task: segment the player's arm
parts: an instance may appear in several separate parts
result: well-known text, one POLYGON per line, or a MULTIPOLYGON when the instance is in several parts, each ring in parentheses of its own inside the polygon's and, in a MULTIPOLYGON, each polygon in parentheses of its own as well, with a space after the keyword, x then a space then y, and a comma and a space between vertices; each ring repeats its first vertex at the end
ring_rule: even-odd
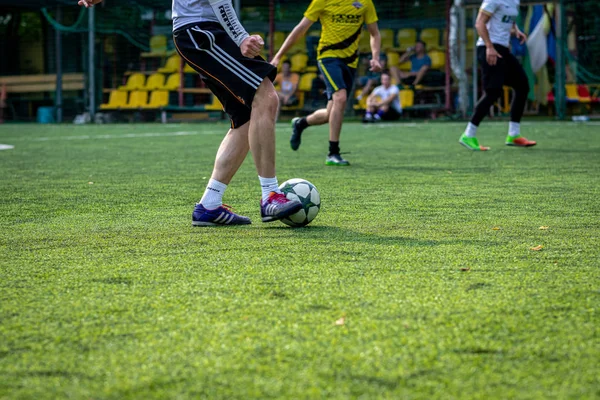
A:
POLYGON ((388 105, 392 103, 397 96, 398 98, 398 94, 396 93, 397 94, 392 94, 386 98, 382 100, 381 105, 388 105))
POLYGON ((221 25, 233 41, 239 46, 241 51, 244 56, 252 58, 258 56, 265 43, 259 35, 249 35, 247 31, 244 29, 235 12, 231 0, 208 0, 215 14, 221 25))
POLYGON ((370 61, 370 70, 376 72, 381 71, 380 57, 381 43, 381 38, 377 23, 378 22, 367 24, 367 28, 369 32, 370 36, 370 45, 372 54, 372 58, 370 61))
POLYGON ((400 58, 398 62, 400 64, 409 61, 409 60, 413 53, 413 47, 411 47, 407 49, 407 50, 400 58))
POLYGON ((103 1, 101 0, 79 0, 78 3, 79 6, 84 6, 87 8, 94 6, 94 5, 99 3, 103 1))
POLYGON ((366 7, 364 17, 364 21, 366 25, 370 35, 370 44, 372 55, 370 62, 370 70, 376 72, 380 72, 381 70, 380 58, 381 42, 381 38, 377 23, 378 19, 377 13, 374 5, 372 1, 368 1, 366 7))
POLYGON ((303 17, 301 21, 297 24, 287 37, 279 50, 276 54, 271 61, 271 65, 278 66, 281 59, 286 53, 298 40, 304 36, 310 27, 314 22, 307 18, 308 17, 303 17))
POLYGON ((495 49, 493 44, 490 39, 489 32, 486 25, 489 21, 491 17, 498 7, 495 0, 485 0, 483 3, 478 14, 475 27, 479 35, 485 43, 486 49, 486 59, 489 65, 496 65, 498 58, 502 58, 495 49))
POLYGON ((521 31, 518 27, 516 23, 514 23, 511 32, 511 34, 517 38, 520 42, 520 44, 524 44, 527 40, 527 35, 521 31))

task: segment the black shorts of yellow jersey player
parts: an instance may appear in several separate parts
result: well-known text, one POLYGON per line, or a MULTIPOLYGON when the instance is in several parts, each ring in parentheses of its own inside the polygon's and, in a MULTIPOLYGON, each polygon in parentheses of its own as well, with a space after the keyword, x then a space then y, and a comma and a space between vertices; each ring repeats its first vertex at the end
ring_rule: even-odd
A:
POLYGON ((333 93, 345 88, 347 97, 350 98, 355 77, 356 69, 349 66, 341 59, 332 57, 333 58, 323 58, 318 60, 318 67, 325 79, 327 96, 328 100, 332 100, 333 93))

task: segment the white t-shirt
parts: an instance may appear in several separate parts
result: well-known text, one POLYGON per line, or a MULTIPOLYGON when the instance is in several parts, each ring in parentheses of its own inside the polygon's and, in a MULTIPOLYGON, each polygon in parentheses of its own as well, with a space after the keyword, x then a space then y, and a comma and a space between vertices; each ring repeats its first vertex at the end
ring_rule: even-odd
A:
POLYGON ((394 85, 390 85, 390 87, 386 88, 382 85, 377 87, 373 90, 372 94, 379 97, 383 100, 387 99, 389 96, 394 95, 396 96, 390 104, 391 107, 395 109, 398 113, 402 113, 402 108, 400 102, 399 95, 399 91, 398 87, 394 85))
MULTIPOLYGON (((486 25, 491 42, 505 47, 509 46, 512 28, 519 14, 519 10, 520 0, 484 0, 479 11, 491 16, 486 25)), ((477 46, 484 46, 485 44, 482 38, 478 39, 477 46)))

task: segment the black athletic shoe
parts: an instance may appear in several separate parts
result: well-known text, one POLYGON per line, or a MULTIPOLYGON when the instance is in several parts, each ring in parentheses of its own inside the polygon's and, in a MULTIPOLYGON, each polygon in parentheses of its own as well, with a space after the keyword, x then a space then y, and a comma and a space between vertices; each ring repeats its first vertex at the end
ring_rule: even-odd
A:
POLYGON ((296 151, 300 147, 301 141, 301 136, 303 129, 299 129, 298 123, 300 119, 301 118, 297 117, 293 119, 292 119, 291 123, 292 127, 292 134, 290 139, 290 143, 292 150, 296 151))

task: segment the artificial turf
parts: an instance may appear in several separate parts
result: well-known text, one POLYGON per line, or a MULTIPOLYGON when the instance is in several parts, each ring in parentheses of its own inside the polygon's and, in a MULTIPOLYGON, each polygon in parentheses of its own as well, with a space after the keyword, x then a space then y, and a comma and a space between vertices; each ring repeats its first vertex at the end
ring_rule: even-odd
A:
POLYGON ((289 125, 278 124, 277 160, 279 181, 294 177, 309 179, 321 191, 321 212, 309 227, 294 230, 280 223, 260 223, 258 178, 249 156, 227 190, 225 201, 254 222, 246 227, 192 228, 190 215, 206 184, 226 124, 62 126, 36 125, 0 125, 0 143, 16 146, 0 153, 0 398, 73 399, 182 398, 479 398, 600 398, 600 124, 524 123, 523 133, 540 144, 528 150, 503 146, 507 123, 483 123, 479 141, 493 150, 486 153, 471 153, 457 144, 464 123, 434 123, 369 125, 345 124, 341 146, 352 167, 326 167, 327 127, 309 128, 298 153, 288 149, 289 125))

